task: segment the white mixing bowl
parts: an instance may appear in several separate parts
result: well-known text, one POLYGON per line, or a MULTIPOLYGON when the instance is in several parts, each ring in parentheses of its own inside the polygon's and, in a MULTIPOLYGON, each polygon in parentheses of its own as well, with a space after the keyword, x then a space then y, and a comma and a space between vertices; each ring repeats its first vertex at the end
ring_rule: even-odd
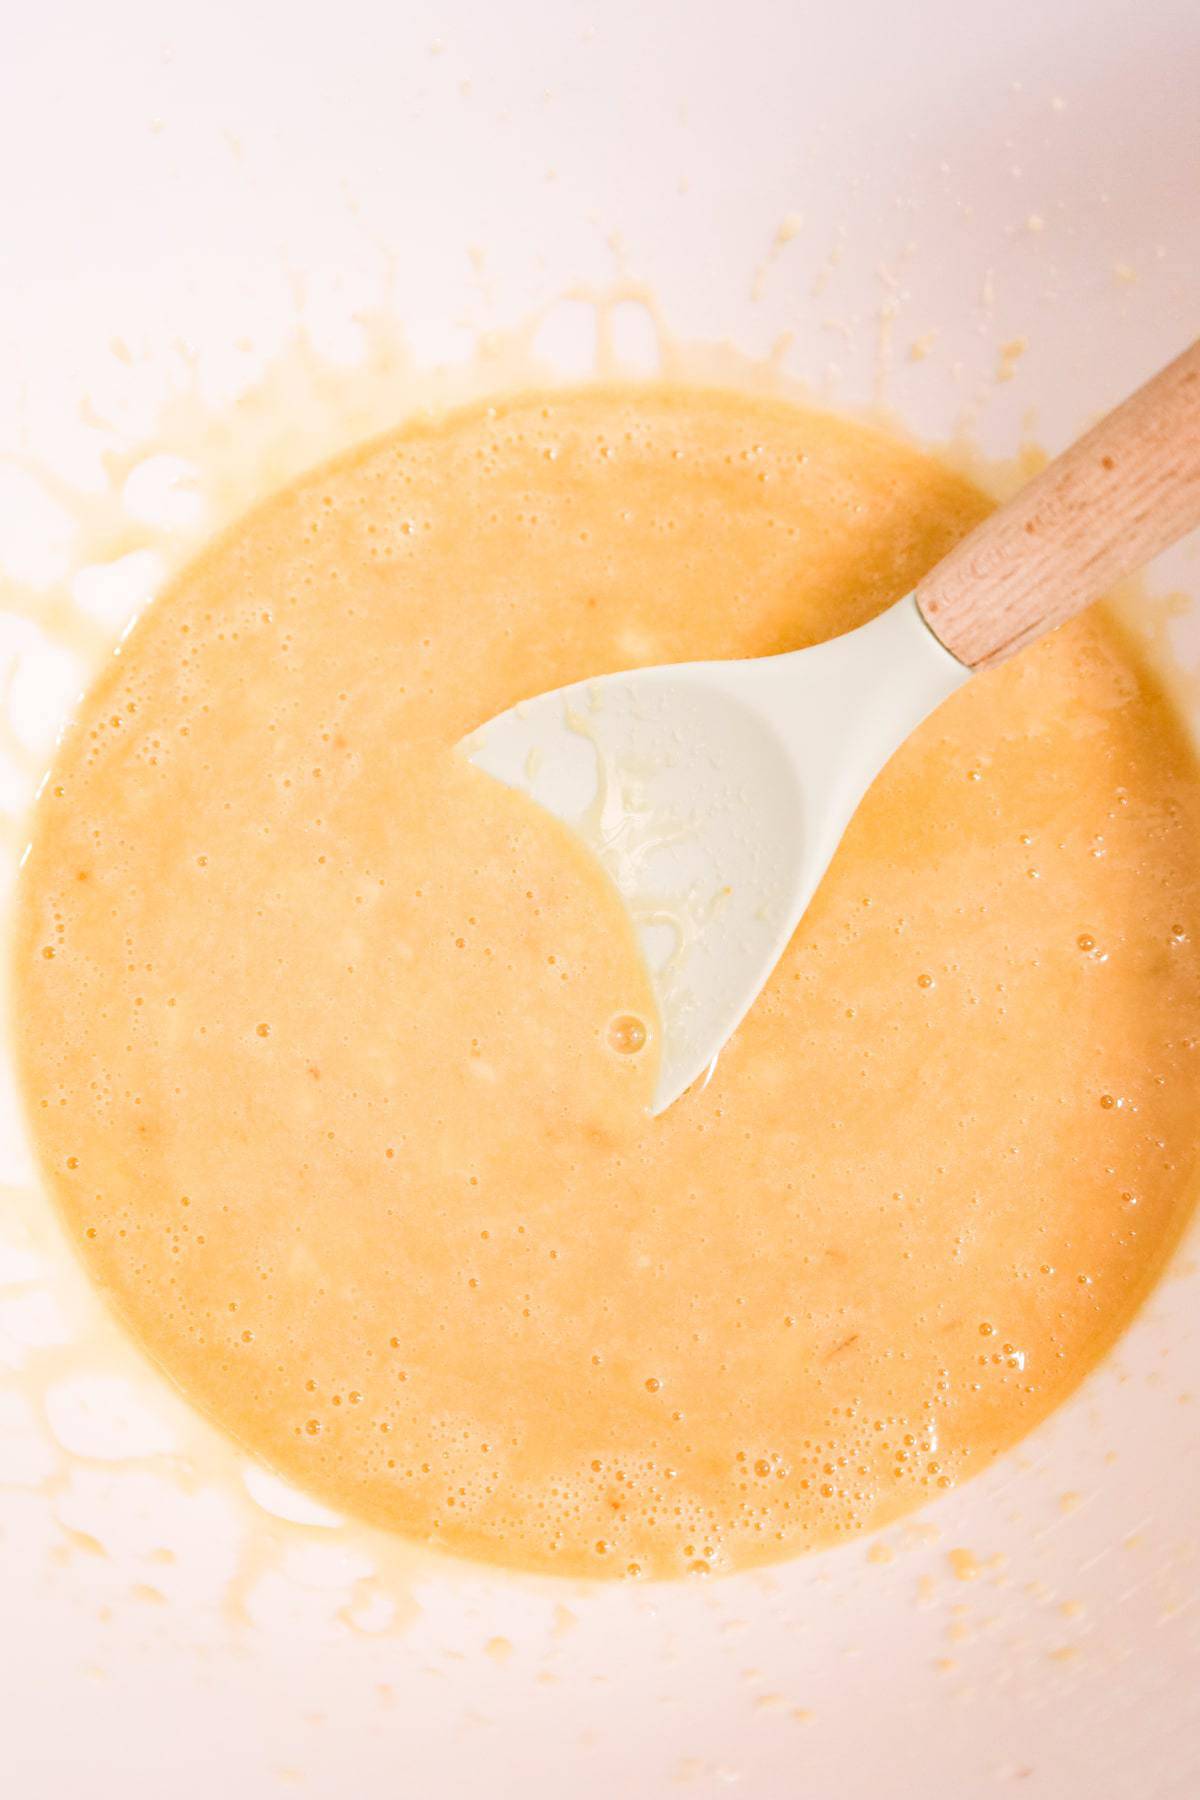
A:
MULTIPOLYGON (((29 775, 9 736, 46 755, 49 719, 163 565, 144 558, 76 592, 95 629, 79 662, 56 660, 42 640, 69 556, 51 473, 74 484, 67 513, 86 513, 108 406, 150 431, 158 403, 145 369, 191 365, 218 415, 256 354, 284 344, 302 294, 314 332, 338 357, 353 354, 352 305, 391 309, 419 366, 472 358, 480 329, 509 327, 572 290, 627 297, 604 312, 627 362, 658 354, 644 296, 681 340, 725 340, 847 407, 882 401, 913 431, 1011 456, 1026 432, 1053 450, 1200 329, 1200 11, 1191 0, 1058 0, 998 10, 970 0, 740 0, 349 1, 323 8, 291 1, 64 0, 8 19, 0 68, 1 449, 0 543, 10 731, 0 745, 0 801, 11 824, 28 797, 29 775)), ((990 1473, 874 1541, 720 1583, 589 1589, 404 1556, 249 1477, 101 1320, 23 1169, 20 1123, 8 1104, 0 1211, 0 1787, 15 1800, 331 1796, 548 1800, 744 1793, 759 1800, 1025 1796, 1190 1800, 1200 1791, 1200 1281, 1193 1234, 1128 1335, 1072 1402, 990 1473)), ((1151 639, 1184 700, 1197 695, 1200 625, 1183 608, 1151 639)), ((312 363, 304 382, 271 390, 279 471, 309 442, 287 408, 331 391, 312 363)), ((569 356, 587 307, 578 299, 547 318, 547 342, 569 356)), ((1196 542, 1151 577, 1200 597, 1196 542)), ((176 491, 166 507, 184 537, 206 523, 176 491)), ((91 555, 115 563, 130 546, 91 535, 91 555)), ((235 473, 210 507, 216 518, 242 493, 235 473)), ((376 395, 402 388, 385 358, 376 395)))

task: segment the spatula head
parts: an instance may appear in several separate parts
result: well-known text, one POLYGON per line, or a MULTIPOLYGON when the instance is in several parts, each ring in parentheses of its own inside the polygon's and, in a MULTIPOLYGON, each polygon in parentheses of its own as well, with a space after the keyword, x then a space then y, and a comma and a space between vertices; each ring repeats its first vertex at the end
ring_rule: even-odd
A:
POLYGON ((664 666, 603 677, 524 701, 486 724, 460 747, 471 763, 538 802, 577 833, 595 852, 620 892, 639 932, 659 1011, 660 1066, 653 1110, 660 1113, 711 1066, 765 983, 814 891, 862 794, 904 737, 969 675, 931 635, 910 595, 861 628, 809 649, 760 659, 664 666))

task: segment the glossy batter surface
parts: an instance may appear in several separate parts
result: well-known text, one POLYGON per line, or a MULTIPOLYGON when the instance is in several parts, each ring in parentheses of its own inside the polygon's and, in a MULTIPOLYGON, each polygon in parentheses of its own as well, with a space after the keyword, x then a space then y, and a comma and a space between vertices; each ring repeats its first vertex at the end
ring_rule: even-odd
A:
POLYGON ((933 461, 852 423, 718 392, 642 388, 532 397, 403 431, 301 481, 222 538, 148 613, 85 704, 42 796, 24 880, 17 946, 17 1022, 28 1107, 46 1170, 86 1263, 148 1349, 207 1412, 279 1470, 337 1505, 454 1550, 516 1565, 597 1574, 670 1574, 781 1557, 887 1519, 961 1480, 1023 1434, 1077 1383, 1130 1315, 1178 1233, 1196 1178, 1200 784, 1166 702, 1102 612, 964 690, 921 730, 876 785, 773 980, 704 1087, 652 1121, 653 1009, 629 928, 603 877, 557 826, 453 757, 457 738, 523 694, 639 663, 785 651, 860 623, 908 587, 986 510, 978 493, 933 461))

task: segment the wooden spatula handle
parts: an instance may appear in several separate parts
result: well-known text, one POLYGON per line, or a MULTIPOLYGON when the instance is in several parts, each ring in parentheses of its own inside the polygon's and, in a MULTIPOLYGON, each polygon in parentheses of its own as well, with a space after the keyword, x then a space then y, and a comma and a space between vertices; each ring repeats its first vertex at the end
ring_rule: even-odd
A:
POLYGON ((968 536, 917 586, 916 599, 928 626, 952 654, 974 670, 998 663, 1077 613, 1117 581, 1200 524, 1200 345, 1199 341, 1100 422, 968 536))

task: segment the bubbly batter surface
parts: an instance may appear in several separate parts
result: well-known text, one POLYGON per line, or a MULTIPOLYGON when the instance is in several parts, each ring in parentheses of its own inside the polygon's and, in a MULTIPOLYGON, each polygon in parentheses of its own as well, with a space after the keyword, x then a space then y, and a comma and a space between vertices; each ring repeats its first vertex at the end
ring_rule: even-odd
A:
POLYGON ((151 608, 83 706, 39 802, 16 943, 18 1036, 30 1115, 48 1176, 87 1265, 150 1352, 212 1417, 282 1472, 337 1505, 450 1549, 514 1565, 601 1575, 663 1575, 778 1558, 894 1517, 979 1469, 1055 1406, 1109 1345, 1163 1263, 1194 1192, 1198 1131, 1200 783, 1168 704, 1103 611, 962 691, 906 746, 871 793, 773 980, 703 1088, 652 1121, 654 1010, 629 926, 605 879, 557 825, 453 756, 457 739, 523 694, 641 663, 786 651, 861 623, 906 589, 987 509, 979 493, 931 459, 855 424, 733 394, 648 387, 536 396, 406 429, 302 480, 228 533, 151 608))

